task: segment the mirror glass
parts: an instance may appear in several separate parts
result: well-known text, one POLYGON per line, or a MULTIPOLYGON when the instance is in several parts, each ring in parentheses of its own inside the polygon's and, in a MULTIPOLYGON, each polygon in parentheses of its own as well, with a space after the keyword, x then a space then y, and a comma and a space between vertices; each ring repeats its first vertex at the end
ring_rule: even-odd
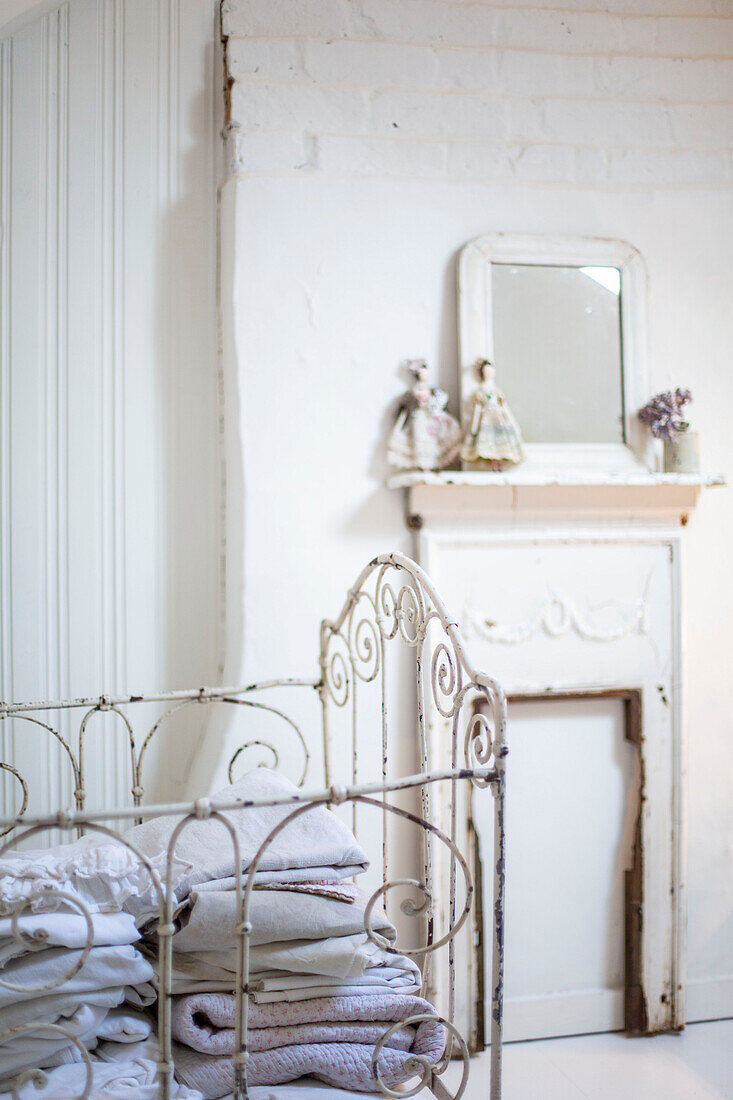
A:
POLYGON ((624 443, 623 370, 621 344, 621 273, 617 267, 585 267, 491 263, 494 352, 497 382, 522 429, 524 440, 529 443, 624 443))

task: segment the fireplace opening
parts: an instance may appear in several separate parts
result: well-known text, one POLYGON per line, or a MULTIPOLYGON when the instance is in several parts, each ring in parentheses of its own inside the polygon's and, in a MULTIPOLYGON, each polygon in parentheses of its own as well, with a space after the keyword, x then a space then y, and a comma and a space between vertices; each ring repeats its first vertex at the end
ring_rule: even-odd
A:
MULTIPOLYGON (((641 938, 643 903, 640 815, 643 769, 641 756, 642 694, 637 688, 512 694, 508 698, 511 765, 507 802, 507 893, 505 1010, 505 1034, 507 1041, 619 1030, 640 1034, 648 1028, 641 973, 641 938)), ((492 852, 491 813, 476 799, 472 824, 479 854, 492 852)), ((482 974, 488 974, 485 937, 477 935, 478 1000, 475 1019, 489 1018, 485 999, 490 994, 482 974)), ((491 890, 490 866, 482 868, 483 889, 491 890)), ((484 911, 491 911, 488 896, 484 898, 484 911)))

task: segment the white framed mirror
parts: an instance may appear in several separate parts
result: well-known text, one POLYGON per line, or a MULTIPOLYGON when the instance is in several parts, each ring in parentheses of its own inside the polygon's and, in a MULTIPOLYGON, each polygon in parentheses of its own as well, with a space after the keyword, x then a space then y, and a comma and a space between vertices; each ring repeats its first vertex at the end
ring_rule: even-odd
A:
POLYGON ((461 252, 459 271, 459 311, 462 419, 466 428, 477 384, 476 359, 490 359, 496 366, 496 380, 522 430, 528 463, 547 469, 605 470, 615 475, 651 470, 652 456, 647 433, 635 415, 648 396, 646 344, 646 270, 639 252, 625 241, 592 238, 520 236, 493 233, 470 242, 461 252))

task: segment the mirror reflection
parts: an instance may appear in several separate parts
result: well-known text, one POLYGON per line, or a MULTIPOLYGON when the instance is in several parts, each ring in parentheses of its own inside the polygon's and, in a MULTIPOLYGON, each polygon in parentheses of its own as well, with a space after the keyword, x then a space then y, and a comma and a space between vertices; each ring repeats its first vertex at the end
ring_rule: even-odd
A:
POLYGON ((585 267, 491 263, 494 357, 502 389, 528 443, 624 443, 622 355, 621 350, 621 274, 617 267, 585 267))

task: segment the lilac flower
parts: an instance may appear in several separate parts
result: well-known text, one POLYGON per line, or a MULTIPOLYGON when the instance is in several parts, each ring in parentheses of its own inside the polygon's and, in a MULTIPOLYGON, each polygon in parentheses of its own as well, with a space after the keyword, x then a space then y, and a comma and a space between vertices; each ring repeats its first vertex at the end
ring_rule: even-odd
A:
POLYGON ((665 391, 654 396, 639 412, 639 417, 642 422, 648 424, 653 435, 664 440, 671 440, 689 428, 689 422, 683 417, 682 412, 683 407, 692 401, 692 395, 689 389, 678 388, 674 391, 665 391))

